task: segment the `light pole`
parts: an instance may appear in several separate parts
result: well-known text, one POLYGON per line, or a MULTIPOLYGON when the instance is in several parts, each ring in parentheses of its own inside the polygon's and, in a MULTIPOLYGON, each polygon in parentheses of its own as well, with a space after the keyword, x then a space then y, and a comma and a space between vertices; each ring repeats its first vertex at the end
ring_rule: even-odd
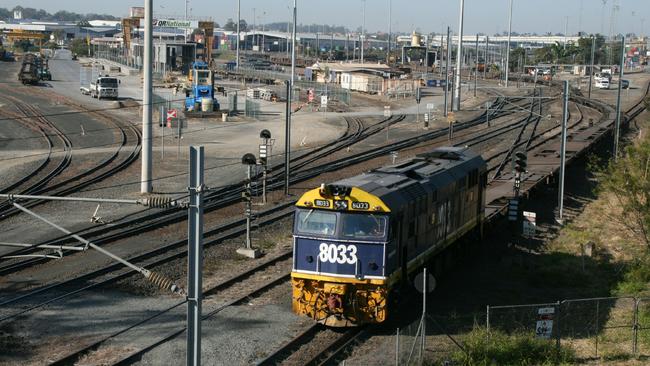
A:
POLYGON ((451 55, 451 44, 450 42, 451 38, 450 33, 450 28, 448 25, 447 30, 447 39, 446 43, 447 45, 445 65, 445 79, 444 102, 444 116, 447 117, 448 115, 448 102, 449 80, 449 66, 451 55))
POLYGON ((386 64, 388 65, 390 58, 391 47, 392 27, 392 0, 389 0, 388 9, 388 13, 389 17, 388 20, 388 38, 387 51, 387 55, 386 64))
POLYGON ((285 187, 285 195, 289 196, 290 172, 291 130, 291 126, 292 108, 291 110, 292 95, 295 79, 295 55, 296 33, 297 11, 297 0, 293 0, 293 14, 292 37, 291 66, 291 74, 290 79, 287 83, 287 93, 286 114, 285 137, 285 187))
POLYGON ((616 120, 614 142, 614 155, 613 157, 616 162, 618 157, 619 145, 620 134, 621 118, 621 97, 622 83, 624 74, 623 71, 625 56, 625 36, 622 36, 621 43, 621 50, 619 70, 619 77, 617 98, 616 111, 616 120))
POLYGON ((566 51, 567 33, 569 33, 569 17, 567 16, 568 17, 564 17, 564 46, 562 46, 562 49, 566 51))
MULTIPOLYGON (((188 16, 189 0, 185 0, 185 15, 184 20, 186 21, 188 20, 188 16)), ((186 27, 184 31, 185 35, 185 41, 187 44, 188 36, 188 30, 186 27)))
POLYGON ((459 33, 457 53, 456 68, 456 75, 454 85, 455 90, 454 95, 455 110, 460 112, 461 100, 461 74, 462 52, 463 27, 464 5, 464 0, 460 0, 460 6, 459 29, 459 33))
POLYGON ((589 79, 588 95, 588 99, 591 99, 592 85, 593 83, 594 65, 595 48, 596 36, 592 34, 592 41, 591 56, 591 60, 590 65, 591 63, 589 79))
POLYGON ((151 193, 152 189, 152 99, 152 75, 153 31, 152 26, 153 0, 147 0, 145 3, 145 26, 144 32, 145 36, 144 45, 143 99, 142 136, 142 155, 141 178, 141 194, 151 193))
POLYGON ((507 43, 506 54, 505 77, 505 86, 507 89, 509 82, 509 69, 510 47, 511 40, 512 22, 512 16, 513 4, 513 0, 510 0, 509 13, 509 21, 508 34, 507 43))
POLYGON ((361 47, 360 52, 361 64, 365 63, 364 62, 364 54, 365 34, 365 9, 366 1, 362 0, 363 5, 362 8, 362 16, 363 20, 361 32, 361 47))
POLYGON ((237 15, 237 31, 236 48, 237 46, 236 53, 236 65, 237 71, 239 71, 240 63, 240 34, 241 12, 241 0, 238 0, 237 15))

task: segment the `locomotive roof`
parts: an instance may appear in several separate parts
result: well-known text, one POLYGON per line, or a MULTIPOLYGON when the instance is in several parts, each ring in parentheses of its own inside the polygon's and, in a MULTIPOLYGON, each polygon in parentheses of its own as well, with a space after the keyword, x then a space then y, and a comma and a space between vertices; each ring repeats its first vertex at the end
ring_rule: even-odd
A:
POLYGON ((335 182, 334 185, 356 187, 379 198, 391 208, 397 208, 421 196, 426 195, 430 192, 448 189, 453 189, 452 184, 468 175, 472 170, 484 167, 485 163, 481 156, 465 148, 455 147, 442 147, 430 152, 418 155, 414 158, 392 165, 373 170, 369 172, 335 182))

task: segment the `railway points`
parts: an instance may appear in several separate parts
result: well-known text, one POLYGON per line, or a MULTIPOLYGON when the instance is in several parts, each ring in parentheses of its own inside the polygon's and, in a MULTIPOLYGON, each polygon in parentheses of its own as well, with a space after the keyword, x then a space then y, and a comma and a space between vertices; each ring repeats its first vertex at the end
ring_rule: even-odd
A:
MULTIPOLYGON (((532 75, 523 64, 536 57, 528 52, 510 74, 508 88, 499 79, 503 68, 487 39, 485 53, 468 43, 448 45, 434 37, 408 39, 425 45, 406 47, 401 66, 398 53, 375 66, 344 65, 349 49, 334 49, 334 35, 328 49, 320 47, 327 42, 316 34, 317 57, 299 57, 300 64, 292 109, 292 147, 289 197, 282 194, 284 167, 284 104, 281 81, 291 77, 285 68, 289 58, 262 39, 277 36, 271 32, 246 33, 246 47, 257 42, 262 48, 246 50, 234 68, 218 59, 205 63, 217 76, 213 92, 225 116, 196 113, 184 116, 186 73, 166 70, 156 81, 154 115, 153 155, 155 193, 185 203, 169 208, 122 207, 118 205, 24 200, 19 203, 138 266, 164 275, 187 289, 187 147, 205 145, 204 223, 203 359, 206 364, 333 364, 346 359, 363 364, 371 361, 376 339, 411 320, 407 315, 350 317, 357 327, 339 329, 315 324, 314 319, 296 314, 290 274, 297 260, 291 232, 296 204, 311 215, 320 215, 324 209, 300 201, 303 193, 379 169, 400 170, 409 160, 438 148, 469 149, 486 163, 485 209, 479 215, 491 249, 519 244, 501 235, 515 230, 503 224, 514 185, 530 203, 554 187, 560 162, 561 79, 571 79, 567 134, 567 162, 581 165, 587 155, 608 149, 613 133, 616 98, 615 90, 592 90, 593 100, 585 98, 585 77, 567 72, 568 66, 534 66, 532 75), (445 47, 463 49, 470 60, 455 80, 460 80, 460 104, 449 119, 443 116, 442 74, 438 57, 445 47), (269 130, 275 141, 267 163, 267 204, 261 205, 261 170, 255 168, 249 182, 240 164, 242 153, 257 152, 260 130, 269 130), (263 257, 245 261, 233 250, 244 246, 246 227, 241 199, 244 185, 252 192, 253 242, 263 257), (528 166, 515 177, 512 167, 514 155, 524 151, 528 166), (417 61, 415 51, 423 49, 432 60, 417 61), (361 319, 381 319, 380 325, 355 324, 361 319), (177 110, 176 116, 164 121, 166 109, 177 110), (419 109, 410 86, 422 97, 419 109), (422 123, 426 104, 428 130, 422 123), (470 91, 477 80, 476 97, 470 91)), ((47 248, 0 247, 0 339, 16 349, 0 358, 0 363, 22 363, 45 359, 52 364, 163 364, 172 357, 182 361, 186 353, 186 299, 175 297, 136 276, 137 272, 90 251, 79 251, 80 242, 52 231, 12 208, 10 202, 0 202, 1 243, 44 244, 47 248)), ((0 133, 0 172, 11 179, 0 181, 0 193, 80 197, 141 199, 139 165, 144 144, 140 130, 143 92, 138 67, 131 67, 123 56, 108 50, 105 38, 94 45, 94 56, 74 55, 64 48, 41 54, 49 58, 38 79, 25 84, 16 78, 23 62, 2 63, 0 81, 12 87, 0 89, 0 119, 12 129, 0 133), (119 79, 119 98, 97 100, 78 93, 85 64, 119 79)), ((317 271, 309 287, 322 283, 331 291, 318 312, 345 314, 337 270, 323 269, 323 263, 351 250, 337 247, 316 260, 317 271)), ((647 72, 624 74, 630 88, 623 94, 624 128, 644 112, 650 85, 647 72)), ((418 266, 426 265, 437 275, 448 270, 460 251, 484 251, 461 240, 418 266)), ((444 297, 431 306, 454 306, 450 290, 443 287, 444 297)), ((403 306, 416 309, 420 304, 409 295, 407 280, 403 306)), ((363 282, 365 266, 350 276, 363 282)), ((434 218, 428 217, 413 227, 416 232, 434 218)), ((357 215, 366 207, 353 199, 357 215)), ((376 57, 372 44, 371 40, 366 57, 376 57)), ((416 179, 418 174, 404 171, 407 178, 416 179)), ((348 197, 337 195, 340 206, 348 197)), ((174 61, 187 64, 183 55, 174 61)), ((313 233, 324 244, 328 239, 313 233)))

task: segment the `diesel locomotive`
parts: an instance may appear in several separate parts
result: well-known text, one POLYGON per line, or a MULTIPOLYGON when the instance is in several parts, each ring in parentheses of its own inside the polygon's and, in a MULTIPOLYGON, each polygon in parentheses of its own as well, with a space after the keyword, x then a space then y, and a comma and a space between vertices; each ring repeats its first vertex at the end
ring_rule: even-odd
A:
POLYGON ((406 161, 316 188, 305 193, 296 204, 293 233, 292 306, 294 313, 310 317, 328 326, 341 327, 384 322, 387 318, 394 291, 426 262, 453 244, 460 237, 473 230, 481 231, 484 217, 487 170, 485 161, 478 155, 465 148, 447 147, 439 148, 406 161))

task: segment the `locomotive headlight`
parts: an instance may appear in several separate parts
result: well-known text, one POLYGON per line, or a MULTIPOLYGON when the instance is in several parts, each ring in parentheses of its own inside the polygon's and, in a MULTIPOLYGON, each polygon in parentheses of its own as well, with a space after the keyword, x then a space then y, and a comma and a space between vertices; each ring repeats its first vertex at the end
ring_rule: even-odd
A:
POLYGON ((309 255, 310 256, 306 256, 306 260, 308 263, 312 263, 314 260, 313 256, 309 255))
POLYGON ((373 271, 376 271, 378 269, 378 265, 376 263, 372 262, 370 263, 369 264, 369 269, 373 271))

